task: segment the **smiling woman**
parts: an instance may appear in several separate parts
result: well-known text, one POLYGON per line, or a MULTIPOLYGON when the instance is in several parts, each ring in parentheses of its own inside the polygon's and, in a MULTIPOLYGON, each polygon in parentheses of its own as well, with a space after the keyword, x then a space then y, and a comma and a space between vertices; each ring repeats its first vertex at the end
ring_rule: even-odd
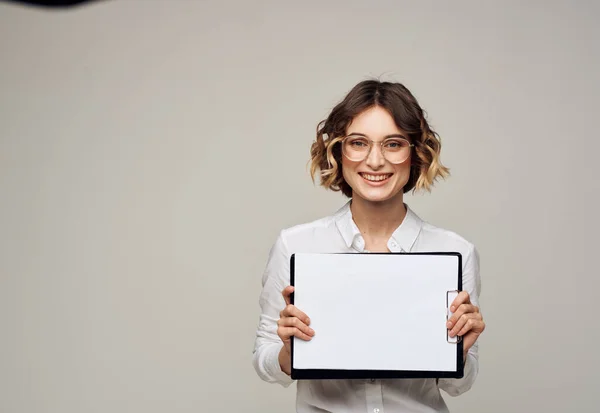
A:
POLYGON ((263 277, 263 287, 260 298, 261 312, 253 359, 255 369, 263 380, 287 386, 291 385, 291 337, 309 341, 317 332, 312 330, 309 316, 290 303, 290 256, 295 253, 380 252, 413 252, 453 250, 462 253, 463 290, 451 304, 452 316, 446 325, 449 337, 462 336, 464 351, 464 376, 460 379, 314 380, 298 381, 297 412, 364 412, 366 407, 375 412, 389 411, 447 412, 440 389, 455 397, 471 388, 478 373, 478 338, 485 328, 478 304, 480 289, 479 256, 474 245, 457 234, 434 226, 420 219, 404 201, 404 193, 413 190, 430 190, 436 180, 448 176, 450 171, 440 163, 441 144, 437 134, 429 126, 422 109, 410 91, 403 84, 368 80, 357 84, 318 126, 316 139, 311 148, 311 173, 313 180, 319 169, 321 186, 336 191, 340 191, 351 200, 329 217, 282 230, 271 251, 263 277))
POLYGON ((342 102, 335 106, 328 118, 322 121, 318 126, 317 137, 311 148, 311 172, 313 179, 317 169, 321 170, 321 184, 329 189, 340 190, 348 197, 352 197, 352 187, 338 166, 344 161, 361 162, 367 158, 372 164, 379 161, 374 157, 379 152, 389 163, 411 169, 408 178, 403 185, 402 193, 422 189, 429 190, 438 177, 447 177, 450 171, 439 162, 441 144, 437 133, 431 129, 424 116, 424 112, 411 92, 402 84, 369 80, 360 83, 353 88, 342 102), (374 140, 377 136, 387 140, 379 141, 382 151, 372 151, 374 140), (360 151, 354 150, 359 148, 353 144, 358 137, 363 138, 359 143, 360 151), (341 146, 337 142, 344 142, 341 146), (394 148, 398 149, 396 154, 394 148))

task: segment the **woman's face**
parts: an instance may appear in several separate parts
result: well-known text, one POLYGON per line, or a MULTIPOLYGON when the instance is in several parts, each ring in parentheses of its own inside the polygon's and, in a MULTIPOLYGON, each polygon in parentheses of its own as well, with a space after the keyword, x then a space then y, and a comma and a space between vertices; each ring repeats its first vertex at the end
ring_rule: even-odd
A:
POLYGON ((363 135, 374 142, 371 151, 363 161, 352 161, 342 154, 342 167, 344 179, 352 189, 354 199, 358 197, 370 202, 382 202, 398 197, 402 200, 403 194, 403 189, 409 179, 410 174, 411 156, 399 164, 394 164, 386 160, 382 154, 380 142, 391 136, 408 138, 406 134, 398 128, 390 114, 383 108, 376 106, 366 110, 355 117, 347 129, 346 135, 357 134, 363 135))

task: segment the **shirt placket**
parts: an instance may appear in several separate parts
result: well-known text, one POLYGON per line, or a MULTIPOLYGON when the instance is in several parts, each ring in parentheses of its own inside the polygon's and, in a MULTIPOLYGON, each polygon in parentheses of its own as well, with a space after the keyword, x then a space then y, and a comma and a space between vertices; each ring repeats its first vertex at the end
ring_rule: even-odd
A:
POLYGON ((371 379, 365 383, 366 403, 367 409, 367 413, 384 413, 381 380, 371 379))

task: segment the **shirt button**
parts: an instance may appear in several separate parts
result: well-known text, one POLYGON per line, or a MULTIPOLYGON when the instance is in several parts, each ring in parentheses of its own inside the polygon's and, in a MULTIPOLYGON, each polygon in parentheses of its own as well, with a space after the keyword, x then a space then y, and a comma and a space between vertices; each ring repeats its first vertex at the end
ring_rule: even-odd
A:
POLYGON ((374 408, 373 412, 375 413, 379 413, 380 411, 380 409, 378 408, 374 408))
POLYGON ((373 383, 377 380, 373 378, 369 380, 371 381, 369 382, 373 383))

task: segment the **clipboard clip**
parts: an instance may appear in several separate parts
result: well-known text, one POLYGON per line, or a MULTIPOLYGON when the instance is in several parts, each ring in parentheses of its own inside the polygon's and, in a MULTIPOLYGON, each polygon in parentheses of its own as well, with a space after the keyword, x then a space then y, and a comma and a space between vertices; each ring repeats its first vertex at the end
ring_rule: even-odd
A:
MULTIPOLYGON (((450 290, 446 292, 446 322, 451 318, 454 313, 450 311, 450 307, 452 303, 459 294, 459 290, 450 290)), ((449 331, 450 330, 446 329, 447 342, 452 344, 456 344, 462 342, 462 336, 458 336, 452 337, 449 336, 449 331)))

